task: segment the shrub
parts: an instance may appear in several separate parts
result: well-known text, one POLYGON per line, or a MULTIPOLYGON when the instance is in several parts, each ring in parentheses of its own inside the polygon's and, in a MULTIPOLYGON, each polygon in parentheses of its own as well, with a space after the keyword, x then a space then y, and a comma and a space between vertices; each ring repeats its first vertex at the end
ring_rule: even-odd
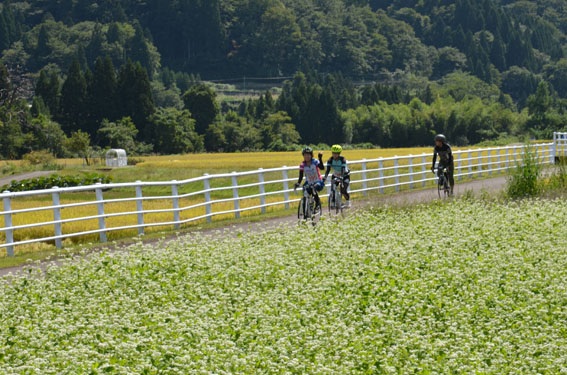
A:
POLYGON ((45 150, 39 150, 37 151, 32 151, 24 155, 22 159, 31 165, 49 165, 53 163, 54 157, 49 151, 45 150))
POLYGON ((9 191, 14 192, 38 190, 49 189, 53 187, 67 187, 91 185, 97 183, 107 183, 111 182, 111 178, 107 176, 97 174, 93 174, 70 176, 61 176, 54 174, 49 176, 23 180, 19 181, 13 181, 8 185, 4 185, 0 190, 1 191, 9 190, 9 191))
POLYGON ((541 167, 538 163, 538 159, 537 154, 529 144, 527 144, 524 149, 522 159, 510 173, 508 180, 507 188, 506 192, 508 197, 513 199, 517 198, 532 197, 536 196, 542 192, 542 185, 540 181, 541 171, 541 167))

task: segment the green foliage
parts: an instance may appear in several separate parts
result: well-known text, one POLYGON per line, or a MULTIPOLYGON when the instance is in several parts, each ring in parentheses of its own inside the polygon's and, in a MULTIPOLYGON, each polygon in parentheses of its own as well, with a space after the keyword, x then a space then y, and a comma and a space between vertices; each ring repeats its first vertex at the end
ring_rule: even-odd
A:
POLYGON ((195 129, 199 134, 204 134, 208 126, 213 123, 214 119, 219 113, 219 106, 216 100, 216 92, 211 88, 204 84, 197 84, 199 85, 192 86, 183 96, 185 107, 189 111, 196 122, 195 129))
POLYGON ((92 185, 96 183, 111 183, 111 177, 93 173, 88 174, 71 176, 63 176, 55 174, 42 177, 17 181, 13 181, 8 185, 3 186, 0 191, 5 191, 16 192, 49 189, 56 187, 68 187, 92 185))
POLYGON ((28 163, 32 165, 52 165, 55 159, 53 155, 49 151, 43 150, 33 151, 23 156, 23 160, 28 163))
POLYGON ((203 136, 198 134, 195 130, 195 120, 191 118, 190 112, 186 110, 179 110, 175 108, 168 108, 164 109, 159 109, 149 118, 149 127, 147 132, 150 137, 149 140, 154 146, 154 152, 165 154, 180 154, 204 151, 204 145, 203 136))
POLYGON ((542 190, 541 171, 541 167, 539 163, 538 156, 532 147, 529 144, 525 146, 521 161, 517 163, 516 167, 512 169, 508 178, 508 182, 506 192, 508 197, 513 199, 530 197, 534 197, 540 194, 542 190))

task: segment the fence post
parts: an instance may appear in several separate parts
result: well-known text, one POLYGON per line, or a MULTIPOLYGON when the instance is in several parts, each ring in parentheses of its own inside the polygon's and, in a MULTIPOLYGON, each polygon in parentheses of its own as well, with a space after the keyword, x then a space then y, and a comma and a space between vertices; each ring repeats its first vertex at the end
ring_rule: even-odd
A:
POLYGON ((409 188, 412 189, 413 189, 414 185, 413 184, 413 163, 412 159, 413 157, 410 153, 408 161, 408 167, 409 173, 408 171, 409 177, 409 188))
POLYGON ((461 172, 462 166, 462 164, 463 154, 461 153, 457 163, 457 166, 456 171, 452 172, 455 174, 456 173, 457 178, 460 182, 462 180, 463 176, 461 172))
POLYGON ((483 164, 483 160, 482 151, 477 151, 478 167, 478 173, 477 171, 478 177, 482 177, 483 164))
MULTIPOLYGON (((12 257, 14 256, 14 246, 12 245, 14 241, 12 225, 12 221, 11 204, 11 200, 9 196, 3 198, 4 220, 4 225, 7 229, 5 232, 5 236, 7 247, 6 246, 7 252, 7 256, 12 257)), ((10 191, 4 191, 4 193, 10 193, 10 191)))
POLYGON ((379 188, 380 193, 384 194, 384 187, 383 189, 384 183, 384 174, 383 167, 384 169, 382 157, 378 162, 379 166, 379 182, 380 190, 379 188))
POLYGON ((557 146, 559 138, 559 134, 556 132, 554 132, 553 135, 553 142, 551 146, 551 161, 553 165, 557 159, 557 146))
POLYGON ((101 186, 100 188, 101 182, 94 184, 100 186, 95 189, 97 202, 97 208, 98 220, 100 232, 100 242, 107 242, 106 227, 105 223, 104 210, 104 201, 103 194, 101 186))
POLYGON ((138 231, 138 235, 143 235, 144 233, 144 225, 143 202, 142 198, 143 196, 142 192, 141 181, 137 179, 135 188, 136 196, 136 205, 137 217, 138 231))
POLYGON ((284 168, 282 172, 283 181, 284 201, 285 201, 284 206, 285 209, 289 209, 289 188, 288 179, 287 166, 282 167, 284 168))
POLYGON ((509 146, 506 147, 505 160, 505 169, 507 170, 509 169, 510 159, 510 150, 509 146))
POLYGON ((426 164, 427 162, 425 153, 423 153, 422 156, 422 187, 425 187, 426 185, 426 178, 427 180, 426 171, 426 164))
POLYGON ((473 177, 472 168, 472 152, 469 148, 468 152, 468 156, 469 174, 469 178, 471 178, 473 177))
POLYGON ((555 162, 555 156, 554 147, 554 143, 550 143, 552 144, 549 144, 549 161, 552 166, 555 162))
POLYGON ((496 164, 497 170, 497 172, 498 174, 501 168, 501 152, 502 148, 501 150, 500 148, 496 150, 497 152, 496 164))
POLYGON ((491 151, 490 148, 487 152, 487 161, 488 171, 488 175, 492 175, 492 170, 491 155, 491 151))
POLYGON ((240 210, 239 195, 238 191, 237 172, 233 170, 232 175, 232 179, 233 195, 235 214, 235 218, 240 218, 240 210))
POLYGON ((362 182, 363 195, 366 196, 368 195, 367 186, 367 168, 366 159, 361 159, 363 160, 361 164, 362 172, 361 174, 362 182))
POLYGON ((261 209, 261 213, 266 213, 266 201, 265 192, 264 177, 263 168, 259 168, 259 172, 258 176, 260 185, 259 186, 260 197, 261 209))
POLYGON ((179 201, 179 197, 177 180, 173 180, 172 183, 172 194, 173 214, 173 218, 175 223, 174 226, 175 230, 180 228, 180 220, 179 201))
POLYGON ((52 200, 54 208, 53 210, 54 224, 54 230, 55 236, 59 237, 55 239, 55 244, 58 249, 61 249, 62 245, 62 241, 60 237, 62 235, 61 215, 60 200, 60 195, 58 191, 59 188, 54 186, 52 189, 53 190, 52 195, 52 200))
POLYGON ((212 206, 211 202, 210 185, 210 180, 209 175, 210 174, 206 173, 204 174, 205 178, 203 181, 204 185, 204 191, 205 203, 206 219, 209 224, 212 220, 212 206))
MULTIPOLYGON (((400 189, 400 187, 399 182, 400 182, 399 177, 399 169, 398 171, 399 163, 399 159, 395 159, 394 161, 394 165, 395 183, 395 190, 397 193, 400 189)), ((396 154, 394 157, 398 158, 398 156, 396 154)))

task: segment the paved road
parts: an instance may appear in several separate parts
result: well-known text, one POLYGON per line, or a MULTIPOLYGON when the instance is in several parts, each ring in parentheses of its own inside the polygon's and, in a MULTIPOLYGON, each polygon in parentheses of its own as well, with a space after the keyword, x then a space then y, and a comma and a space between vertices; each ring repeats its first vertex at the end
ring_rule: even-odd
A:
MULTIPOLYGON (((361 209, 367 207, 385 205, 383 204, 396 205, 408 205, 433 201, 439 199, 435 188, 426 190, 412 191, 406 191, 395 194, 390 194, 368 199, 359 199, 353 202, 352 210, 361 209)), ((235 235, 242 232, 259 232, 266 231, 284 226, 297 225, 297 219, 295 215, 273 218, 258 222, 245 222, 244 219, 237 223, 232 224, 222 228, 199 230, 201 234, 214 236, 219 234, 219 230, 224 235, 228 236, 235 235)), ((480 180, 476 180, 460 183, 456 180, 455 193, 457 197, 471 192, 477 196, 483 193, 495 194, 501 191, 505 187, 506 181, 506 176, 480 180)), ((19 266, 0 269, 0 277, 5 275, 18 273, 23 267, 19 266)), ((42 268, 48 265, 58 261, 51 261, 43 263, 42 268)), ((177 236, 172 236, 168 239, 174 240, 177 236)), ((159 240, 152 240, 151 241, 156 242, 159 240)), ((190 231, 187 235, 191 235, 190 231)))

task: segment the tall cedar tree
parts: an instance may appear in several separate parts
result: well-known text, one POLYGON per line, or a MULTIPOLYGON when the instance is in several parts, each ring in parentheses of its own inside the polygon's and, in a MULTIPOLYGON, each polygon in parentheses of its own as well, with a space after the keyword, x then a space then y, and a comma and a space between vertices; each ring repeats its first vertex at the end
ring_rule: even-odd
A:
POLYGON ((61 90, 60 113, 60 121, 64 129, 68 134, 74 131, 81 130, 83 125, 87 88, 87 84, 84 75, 82 74, 80 64, 78 59, 74 59, 70 67, 66 78, 61 90))
POLYGON ((92 122, 92 126, 88 131, 91 136, 95 135, 99 128, 103 119, 107 119, 113 121, 118 119, 118 112, 117 103, 118 99, 116 94, 117 90, 117 83, 116 72, 110 57, 106 56, 105 58, 97 57, 93 70, 93 77, 90 85, 88 89, 88 95, 90 118, 92 122))
POLYGON ((146 128, 149 116, 155 111, 155 107, 151 92, 151 88, 149 78, 146 71, 139 62, 134 63, 129 59, 121 68, 118 76, 117 93, 118 114, 117 118, 127 117, 131 117, 140 133, 142 133, 144 138, 151 143, 151 139, 146 139, 146 128))
POLYGON ((53 116, 57 117, 59 110, 59 93, 60 87, 59 78, 57 73, 53 71, 49 72, 44 69, 40 72, 38 80, 35 87, 35 95, 41 98, 49 110, 49 113, 53 116))

